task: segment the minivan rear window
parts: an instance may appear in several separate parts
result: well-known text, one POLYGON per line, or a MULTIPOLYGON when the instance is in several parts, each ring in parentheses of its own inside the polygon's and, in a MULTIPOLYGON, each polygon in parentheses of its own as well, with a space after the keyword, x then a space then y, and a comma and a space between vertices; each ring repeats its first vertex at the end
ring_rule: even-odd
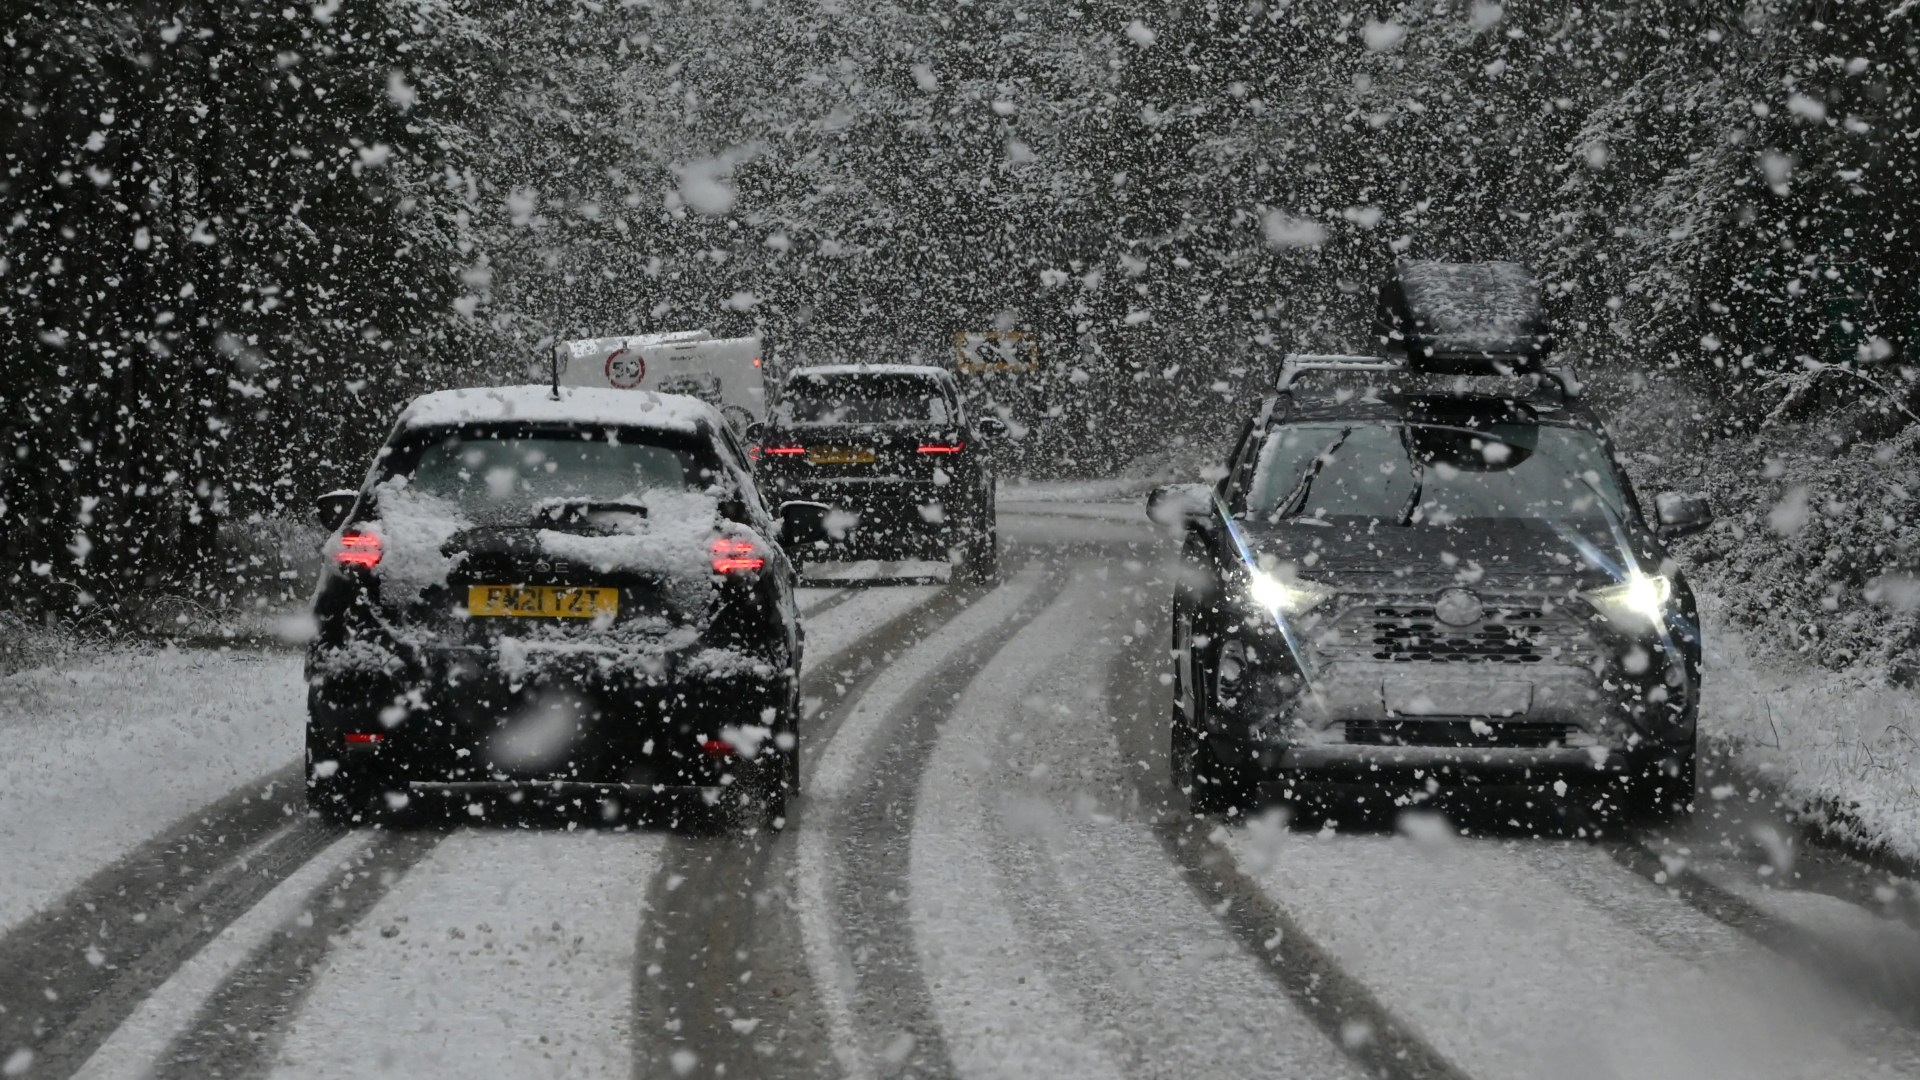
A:
POLYGON ((777 417, 784 422, 806 424, 876 424, 922 422, 945 423, 951 421, 951 406, 938 384, 926 378, 892 375, 797 376, 789 378, 784 395, 774 410, 777 417))

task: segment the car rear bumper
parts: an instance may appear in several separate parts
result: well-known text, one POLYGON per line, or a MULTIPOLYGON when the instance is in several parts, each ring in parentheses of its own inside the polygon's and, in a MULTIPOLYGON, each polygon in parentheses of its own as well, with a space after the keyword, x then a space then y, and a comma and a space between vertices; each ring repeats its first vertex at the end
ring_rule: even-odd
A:
POLYGON ((332 759, 351 771, 378 776, 381 785, 474 784, 547 790, 557 784, 641 790, 674 787, 717 787, 772 750, 792 719, 784 676, 645 680, 607 673, 586 664, 515 678, 496 670, 475 671, 443 661, 426 672, 403 674, 362 673, 324 675, 311 680, 308 741, 316 762, 332 759))
POLYGON ((872 479, 820 481, 782 484, 773 490, 775 500, 820 503, 829 507, 828 527, 834 535, 828 546, 836 555, 909 552, 932 556, 945 556, 947 547, 963 542, 981 527, 986 504, 982 495, 957 479, 946 484, 917 480, 872 479))
POLYGON ((1547 748, 1415 746, 1340 746, 1293 746, 1280 751, 1275 764, 1287 771, 1349 772, 1374 774, 1387 770, 1425 771, 1458 770, 1480 773, 1569 775, 1582 774, 1598 777, 1627 770, 1628 754, 1600 747, 1586 748, 1554 747, 1547 748))

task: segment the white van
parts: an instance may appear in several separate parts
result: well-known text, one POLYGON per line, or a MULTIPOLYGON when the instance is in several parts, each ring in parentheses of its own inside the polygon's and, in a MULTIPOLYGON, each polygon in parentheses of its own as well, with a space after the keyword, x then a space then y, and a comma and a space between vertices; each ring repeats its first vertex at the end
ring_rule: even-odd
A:
POLYGON ((555 347, 560 385, 622 389, 641 389, 686 395, 704 400, 720 410, 737 432, 767 417, 767 400, 761 340, 756 337, 714 339, 705 329, 567 341, 555 347))

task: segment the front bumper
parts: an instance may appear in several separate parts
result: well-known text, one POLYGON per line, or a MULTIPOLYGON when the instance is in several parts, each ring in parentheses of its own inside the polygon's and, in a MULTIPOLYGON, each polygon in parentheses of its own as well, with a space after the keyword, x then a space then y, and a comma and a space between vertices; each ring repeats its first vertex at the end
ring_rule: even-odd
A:
POLYGON ((1646 759, 1692 746, 1694 739, 1697 688, 1683 656, 1656 649, 1598 645, 1590 652, 1524 662, 1404 662, 1348 657, 1314 666, 1306 676, 1276 636, 1259 636, 1243 675, 1229 687, 1216 686, 1202 730, 1219 761, 1263 777, 1383 782, 1397 777, 1418 780, 1438 774, 1512 779, 1599 778, 1627 772, 1646 759), (1631 673, 1615 657, 1634 648, 1640 649, 1631 673))

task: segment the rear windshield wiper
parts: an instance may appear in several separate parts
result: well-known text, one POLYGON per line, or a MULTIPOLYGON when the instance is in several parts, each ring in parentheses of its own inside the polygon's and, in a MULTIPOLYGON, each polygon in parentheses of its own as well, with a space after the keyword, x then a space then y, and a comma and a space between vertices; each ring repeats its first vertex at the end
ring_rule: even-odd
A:
POLYGON ((649 514, 646 506, 636 501, 587 498, 556 498, 543 500, 536 506, 535 513, 540 519, 554 523, 571 524, 580 522, 595 514, 620 513, 645 517, 649 514))

